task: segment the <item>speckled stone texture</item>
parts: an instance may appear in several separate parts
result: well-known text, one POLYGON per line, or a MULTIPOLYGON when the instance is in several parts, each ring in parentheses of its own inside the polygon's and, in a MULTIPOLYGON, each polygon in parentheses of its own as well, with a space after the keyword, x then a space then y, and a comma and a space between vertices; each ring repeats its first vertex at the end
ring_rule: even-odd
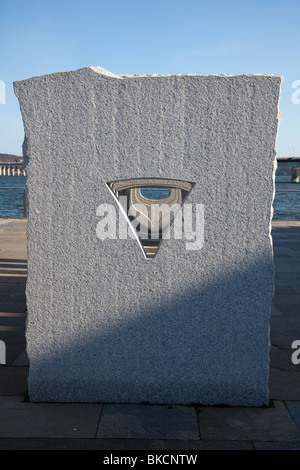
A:
POLYGON ((30 362, 29 393, 31 401, 71 402, 190 403, 259 406, 268 405, 269 329, 274 272, 272 246, 270 234, 276 155, 276 139, 279 120, 278 106, 282 77, 270 75, 212 76, 182 75, 158 76, 117 76, 95 67, 31 78, 14 84, 20 104, 25 130, 24 152, 28 163, 29 219, 28 224, 27 349, 30 362), (205 204, 204 244, 201 250, 186 250, 185 240, 164 240, 154 260, 145 259, 135 238, 99 241, 95 231, 100 218, 95 211, 100 204, 117 204, 105 183, 115 180, 148 177, 177 179, 196 183, 185 204, 205 204))

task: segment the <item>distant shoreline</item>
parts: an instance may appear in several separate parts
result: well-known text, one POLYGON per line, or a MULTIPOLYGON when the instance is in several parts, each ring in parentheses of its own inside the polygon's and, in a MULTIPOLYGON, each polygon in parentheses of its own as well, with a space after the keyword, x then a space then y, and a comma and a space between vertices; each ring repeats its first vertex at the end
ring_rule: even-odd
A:
POLYGON ((24 159, 23 156, 18 156, 10 154, 0 154, 0 165, 11 164, 22 164, 24 159))

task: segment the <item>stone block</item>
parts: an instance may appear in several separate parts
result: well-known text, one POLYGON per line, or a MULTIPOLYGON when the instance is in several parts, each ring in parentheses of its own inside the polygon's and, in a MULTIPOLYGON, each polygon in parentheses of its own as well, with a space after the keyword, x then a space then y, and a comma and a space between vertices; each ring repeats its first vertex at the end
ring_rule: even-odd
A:
POLYGON ((222 404, 258 406, 268 404, 269 323, 274 285, 273 253, 270 235, 276 159, 276 139, 279 120, 278 104, 282 77, 270 75, 210 76, 193 75, 141 76, 115 75, 97 67, 30 78, 13 84, 19 100, 25 128, 24 154, 27 163, 29 208, 28 231, 28 277, 26 290, 28 314, 26 337, 30 365, 29 392, 31 401, 135 403, 222 404), (120 237, 100 239, 96 230, 105 215, 102 209, 114 207, 118 226, 127 222, 108 183, 124 180, 152 178, 190 182, 193 186, 183 205, 190 208, 194 230, 186 230, 182 238, 164 239, 154 257, 146 259, 137 238, 120 237), (204 208, 204 220, 197 217, 199 207, 204 208))

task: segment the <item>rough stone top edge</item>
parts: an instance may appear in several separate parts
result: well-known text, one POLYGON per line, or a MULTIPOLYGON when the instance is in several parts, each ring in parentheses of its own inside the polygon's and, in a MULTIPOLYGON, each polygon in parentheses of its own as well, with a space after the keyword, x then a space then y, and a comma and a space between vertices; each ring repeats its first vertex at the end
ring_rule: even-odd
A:
POLYGON ((118 79, 144 78, 175 77, 215 77, 219 78, 252 77, 267 77, 280 78, 282 83, 285 78, 281 75, 276 75, 271 73, 235 74, 199 74, 193 73, 175 74, 136 74, 132 75, 128 74, 122 74, 118 75, 111 72, 99 66, 91 66, 69 71, 63 71, 55 72, 48 74, 40 75, 27 78, 23 80, 14 81, 14 85, 25 82, 34 78, 40 78, 58 75, 63 74, 65 75, 86 70, 91 70, 97 74, 111 78, 118 79))
POLYGON ((101 67, 97 66, 91 66, 90 69, 99 74, 108 76, 114 78, 121 79, 125 78, 146 77, 163 77, 178 76, 182 76, 211 77, 209 76, 216 77, 230 77, 245 76, 249 77, 253 76, 276 77, 280 77, 281 79, 285 78, 282 76, 269 73, 265 74, 260 73, 246 74, 206 74, 208 75, 202 74, 189 73, 179 74, 167 74, 163 75, 159 74, 133 74, 135 75, 127 74, 123 74, 117 75, 101 67))

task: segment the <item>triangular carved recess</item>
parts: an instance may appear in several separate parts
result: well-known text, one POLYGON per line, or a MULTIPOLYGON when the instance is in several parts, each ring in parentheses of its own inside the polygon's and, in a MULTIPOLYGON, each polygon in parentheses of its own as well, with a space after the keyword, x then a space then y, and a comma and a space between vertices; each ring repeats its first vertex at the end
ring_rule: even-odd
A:
POLYGON ((194 183, 177 180, 158 178, 137 178, 133 179, 119 180, 108 182, 107 185, 117 200, 127 221, 130 225, 138 240, 146 258, 153 259, 156 254, 166 232, 172 223, 194 185, 194 183))

